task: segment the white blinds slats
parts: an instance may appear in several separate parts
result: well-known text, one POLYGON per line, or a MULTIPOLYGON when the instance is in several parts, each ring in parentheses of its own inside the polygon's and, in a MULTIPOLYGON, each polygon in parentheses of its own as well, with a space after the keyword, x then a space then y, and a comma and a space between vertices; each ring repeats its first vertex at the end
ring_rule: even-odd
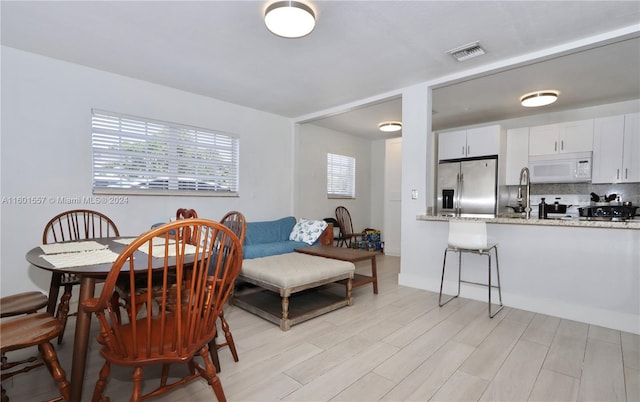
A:
POLYGON ((327 153, 327 193, 330 198, 355 198, 355 158, 342 155, 327 153))
POLYGON ((224 133, 170 123, 161 122, 96 110, 92 110, 93 185, 94 189, 106 188, 115 189, 134 189, 212 191, 216 192, 237 193, 238 189, 239 142, 237 138, 224 133))

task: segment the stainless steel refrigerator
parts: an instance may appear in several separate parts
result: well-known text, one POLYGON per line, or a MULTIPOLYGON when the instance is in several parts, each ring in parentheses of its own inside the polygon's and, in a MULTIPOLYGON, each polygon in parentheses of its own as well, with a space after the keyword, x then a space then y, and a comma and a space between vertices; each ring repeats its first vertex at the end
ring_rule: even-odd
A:
POLYGON ((456 161, 444 161, 439 163, 437 175, 437 200, 436 211, 437 215, 469 217, 495 217, 497 205, 497 158, 491 158, 456 161))

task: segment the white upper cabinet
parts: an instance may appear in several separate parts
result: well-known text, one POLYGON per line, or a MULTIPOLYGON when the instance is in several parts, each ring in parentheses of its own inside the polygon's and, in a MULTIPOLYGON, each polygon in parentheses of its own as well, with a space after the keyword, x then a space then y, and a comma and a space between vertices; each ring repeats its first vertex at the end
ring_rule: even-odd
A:
POLYGON ((594 123, 593 119, 570 122, 560 124, 560 147, 559 152, 563 153, 574 152, 585 152, 593 150, 593 143, 594 123))
POLYGON ((506 161, 505 184, 508 185, 518 185, 520 181, 520 172, 522 168, 528 166, 529 146, 529 130, 528 126, 523 128, 509 129, 506 135, 507 140, 506 149, 506 161))
POLYGON ((498 125, 489 126, 463 130, 440 133, 438 139, 438 159, 441 160, 476 157, 499 154, 500 150, 501 127, 498 125))
POLYGON ((461 158, 466 157, 466 146, 467 130, 463 130, 459 131, 453 131, 439 134, 438 139, 438 159, 441 160, 461 158))
POLYGON ((594 139, 592 183, 613 183, 640 182, 640 113, 629 114, 595 119, 594 130, 594 139))
POLYGON ((625 115, 624 142, 623 165, 621 174, 624 182, 640 182, 640 113, 634 113, 625 115))
POLYGON ((593 151, 594 119, 577 121, 531 127, 529 134, 529 155, 548 155, 562 153, 593 151))

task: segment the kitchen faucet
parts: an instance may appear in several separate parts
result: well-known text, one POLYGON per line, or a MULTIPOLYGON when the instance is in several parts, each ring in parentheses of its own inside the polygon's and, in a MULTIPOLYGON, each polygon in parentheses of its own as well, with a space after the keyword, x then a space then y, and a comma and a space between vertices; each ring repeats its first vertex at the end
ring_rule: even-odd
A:
POLYGON ((530 173, 528 167, 523 167, 520 172, 519 185, 518 189, 517 198, 518 202, 523 202, 522 191, 522 186, 525 185, 526 187, 526 201, 524 210, 526 215, 526 219, 530 219, 531 208, 530 205, 530 173))

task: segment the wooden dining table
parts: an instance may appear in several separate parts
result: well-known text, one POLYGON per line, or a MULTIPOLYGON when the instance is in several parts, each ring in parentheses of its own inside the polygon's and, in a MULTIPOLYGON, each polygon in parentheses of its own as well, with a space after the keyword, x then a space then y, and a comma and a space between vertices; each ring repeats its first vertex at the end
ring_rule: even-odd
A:
MULTIPOLYGON (((26 259, 29 263, 37 268, 53 272, 63 272, 78 275, 80 279, 79 306, 75 329, 70 380, 70 395, 71 401, 78 402, 82 401, 83 386, 86 367, 87 353, 91 328, 91 313, 85 312, 82 306, 82 302, 94 296, 96 280, 106 278, 114 262, 85 264, 81 262, 76 263, 77 265, 58 268, 47 260, 44 250, 38 245, 26 253, 26 259)), ((127 246, 125 239, 134 239, 134 237, 119 237, 117 238, 103 238, 93 239, 81 242, 67 242, 77 244, 85 242, 96 242, 107 247, 112 252, 119 255, 127 246)), ((148 256, 140 251, 136 251, 134 255, 134 271, 136 270, 135 261, 140 261, 140 272, 146 272, 148 256)), ((156 260, 160 271, 163 267, 164 258, 153 258, 154 268, 156 260)), ((122 266, 121 275, 126 275, 129 271, 128 266, 122 266)), ((218 353, 215 351, 214 363, 219 372, 219 363, 216 358, 218 353)))

